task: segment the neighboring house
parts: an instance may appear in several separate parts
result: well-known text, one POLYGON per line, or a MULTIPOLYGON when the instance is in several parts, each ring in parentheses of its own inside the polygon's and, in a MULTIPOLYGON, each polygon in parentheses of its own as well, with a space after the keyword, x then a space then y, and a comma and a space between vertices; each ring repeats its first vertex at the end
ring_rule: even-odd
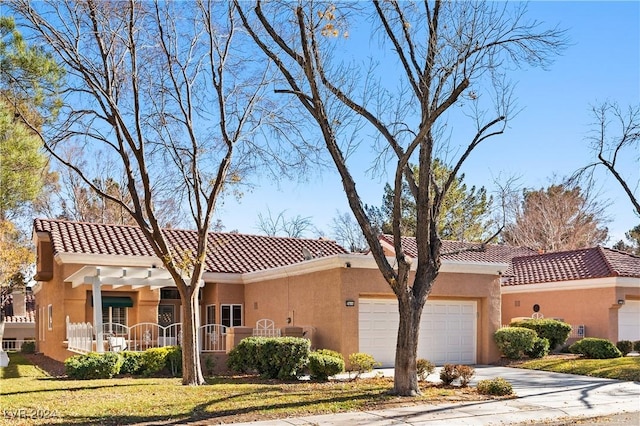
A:
MULTIPOLYGON (((202 351, 228 351, 230 347, 208 347, 219 335, 250 331, 266 319, 277 329, 299 327, 315 348, 334 349, 346 356, 355 352, 368 352, 385 366, 393 366, 398 318, 396 299, 370 255, 350 254, 334 242, 323 239, 298 239, 211 232, 201 293, 202 351)), ((144 347, 132 331, 138 324, 151 323, 165 327, 180 321, 180 302, 175 286, 137 227, 36 219, 34 223, 34 235, 37 251, 36 317, 38 351, 61 361, 74 354, 68 348, 75 329, 87 323, 109 335, 120 335, 117 348, 140 349, 144 347), (127 326, 128 334, 98 327, 100 323, 120 323, 127 326)), ((492 337, 501 325, 500 304, 500 274, 507 269, 511 256, 523 252, 504 246, 488 245, 483 250, 461 251, 458 243, 443 242, 442 267, 424 309, 418 356, 438 363, 487 364, 500 358, 492 337)), ((167 229, 164 234, 172 245, 185 249, 195 244, 195 232, 167 229)), ((179 332, 163 334, 165 344, 178 341, 179 332)), ((160 330, 156 332, 143 342, 160 345, 160 330)), ((391 239, 382 237, 387 246, 391 239)))
POLYGON ((601 247, 550 253, 513 258, 511 267, 504 276, 502 290, 502 322, 508 325, 512 319, 520 317, 539 317, 560 319, 575 326, 581 324, 581 334, 585 337, 597 337, 607 339, 615 343, 620 340, 640 341, 640 257, 610 249, 601 247))
POLYGON ((8 351, 20 350, 24 341, 31 341, 35 340, 35 307, 34 296, 30 288, 26 288, 4 293, 3 291, 1 303, 0 322, 4 322, 4 330, 1 336, 3 350, 8 351))

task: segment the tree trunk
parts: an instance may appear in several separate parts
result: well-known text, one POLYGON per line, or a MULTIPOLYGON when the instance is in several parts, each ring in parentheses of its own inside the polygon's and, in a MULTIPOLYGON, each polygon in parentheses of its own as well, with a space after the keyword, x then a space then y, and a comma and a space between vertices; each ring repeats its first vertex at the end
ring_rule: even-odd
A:
POLYGON ((198 296, 199 288, 189 292, 188 303, 182 303, 183 322, 181 330, 182 334, 182 385, 201 385, 205 383, 201 368, 199 346, 199 331, 200 321, 198 296))
POLYGON ((421 393, 418 385, 418 381, 416 365, 420 321, 423 305, 419 306, 419 302, 414 299, 411 292, 407 292, 402 297, 398 297, 399 315, 399 325, 397 338, 393 394, 401 396, 415 396, 421 393))

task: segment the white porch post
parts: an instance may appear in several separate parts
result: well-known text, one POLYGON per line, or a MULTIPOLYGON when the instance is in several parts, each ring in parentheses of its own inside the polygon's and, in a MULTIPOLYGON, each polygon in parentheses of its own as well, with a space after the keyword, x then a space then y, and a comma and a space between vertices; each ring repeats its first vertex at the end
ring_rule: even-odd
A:
POLYGON ((104 348, 103 341, 102 304, 101 287, 100 270, 98 269, 96 276, 92 277, 92 289, 93 305, 94 327, 96 338, 96 349, 98 353, 104 353, 104 348))

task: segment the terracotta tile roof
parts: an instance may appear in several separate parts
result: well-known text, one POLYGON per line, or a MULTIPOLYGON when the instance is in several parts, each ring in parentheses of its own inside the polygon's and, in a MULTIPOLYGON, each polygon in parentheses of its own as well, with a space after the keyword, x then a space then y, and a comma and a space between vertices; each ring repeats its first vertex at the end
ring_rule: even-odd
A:
MULTIPOLYGON (((226 233, 210 233, 208 243, 207 272, 242 273, 263 270, 298 263, 304 261, 303 248, 307 249, 315 257, 322 257, 348 252, 334 241, 322 239, 302 239, 226 233)), ((142 256, 154 256, 153 250, 140 229, 136 226, 112 225, 55 220, 35 219, 34 224, 34 232, 46 232, 50 234, 54 255, 60 253, 142 256)), ((196 231, 165 229, 163 231, 169 243, 182 249, 195 247, 197 235, 196 231)))
MULTIPOLYGON (((481 244, 446 240, 442 240, 441 257, 444 260, 464 262, 493 263, 507 263, 514 257, 532 255, 537 251, 527 248, 510 246, 506 245, 492 244, 486 244, 483 249, 481 244)), ((411 237, 402 237, 402 246, 408 256, 413 258, 417 258, 417 247, 415 238, 411 237)), ((385 234, 380 236, 381 240, 393 246, 393 236, 385 234)))
POLYGON ((508 280, 503 285, 510 286, 528 284, 611 277, 635 277, 640 278, 640 257, 626 253, 602 247, 594 247, 585 249, 541 254, 533 256, 517 257, 512 260, 512 265, 506 273, 508 280))

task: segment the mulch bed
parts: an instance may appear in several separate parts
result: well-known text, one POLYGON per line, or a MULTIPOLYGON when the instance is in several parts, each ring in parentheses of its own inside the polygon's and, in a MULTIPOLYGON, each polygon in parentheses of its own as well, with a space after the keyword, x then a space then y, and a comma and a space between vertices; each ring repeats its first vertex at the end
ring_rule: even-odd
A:
POLYGON ((23 353, 22 355, 33 364, 37 366, 46 372, 53 377, 62 377, 66 375, 64 363, 53 359, 42 354, 29 354, 23 353))

